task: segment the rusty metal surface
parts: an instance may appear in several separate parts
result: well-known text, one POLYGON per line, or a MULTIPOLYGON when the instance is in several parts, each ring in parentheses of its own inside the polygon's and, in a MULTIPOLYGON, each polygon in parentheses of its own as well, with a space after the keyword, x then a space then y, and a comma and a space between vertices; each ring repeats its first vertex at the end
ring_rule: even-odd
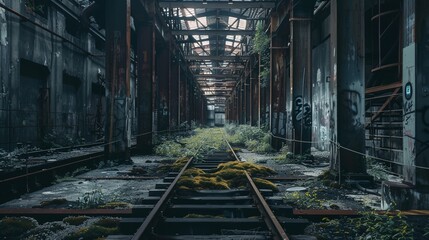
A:
POLYGON ((99 216, 127 216, 132 214, 132 209, 57 209, 35 208, 3 208, 5 209, 0 208, 0 216, 22 216, 35 217, 47 215, 47 216, 52 215, 59 215, 63 216, 72 215, 76 216, 80 215, 99 216))
MULTIPOLYGON (((285 138, 286 136, 286 101, 285 97, 286 88, 285 88, 288 77, 286 73, 287 62, 289 53, 286 48, 280 48, 287 42, 288 36, 288 29, 282 29, 277 35, 272 32, 273 37, 271 39, 271 49, 270 47, 271 55, 271 94, 271 126, 270 130, 273 135, 285 138)), ((279 150, 284 144, 284 140, 277 138, 273 138, 271 144, 274 149, 279 150)), ((276 18, 272 16, 272 24, 274 23, 276 18)))
POLYGON ((138 151, 142 153, 150 153, 152 146, 152 134, 143 134, 153 131, 152 126, 152 120, 153 122, 152 113, 153 108, 152 101, 152 96, 153 94, 152 87, 155 69, 155 63, 156 59, 155 50, 155 29, 153 19, 145 19, 145 21, 136 21, 136 33, 137 39, 136 54, 138 59, 137 68, 138 73, 137 100, 138 129, 137 146, 138 151))
MULTIPOLYGON (((339 217, 345 216, 352 217, 361 216, 363 212, 356 210, 326 210, 312 209, 304 210, 298 209, 294 209, 293 214, 297 216, 308 217, 330 217, 334 216, 339 217)), ((392 216, 397 215, 399 214, 403 216, 429 216, 429 210, 409 210, 405 211, 375 211, 375 213, 381 214, 394 215, 392 216)))
POLYGON ((290 58, 290 74, 292 94, 293 97, 291 106, 292 108, 293 139, 297 141, 292 144, 293 154, 305 154, 311 150, 311 144, 300 142, 303 141, 311 141, 312 116, 311 79, 311 60, 312 56, 311 47, 311 18, 313 14, 314 6, 315 1, 293 1, 294 6, 290 15, 290 29, 291 35, 290 58))
POLYGON ((136 240, 139 239, 144 239, 145 235, 146 235, 152 230, 151 228, 158 222, 163 210, 167 207, 167 205, 168 201, 173 194, 177 183, 179 179, 187 168, 192 163, 193 159, 194 158, 191 158, 182 169, 176 177, 172 183, 162 196, 161 198, 156 204, 137 231, 134 235, 132 239, 136 240))
POLYGON ((105 61, 106 69, 106 105, 107 112, 105 141, 107 144, 105 148, 106 153, 109 157, 116 158, 123 160, 128 160, 130 153, 129 148, 131 145, 131 124, 129 124, 131 115, 130 80, 130 49, 131 45, 130 38, 130 23, 131 5, 130 0, 120 1, 106 0, 106 15, 111 17, 106 18, 106 57, 105 61))
POLYGON ((97 152, 99 153, 94 153, 65 160, 49 164, 46 164, 46 168, 44 168, 40 170, 29 172, 28 173, 17 176, 11 177, 6 179, 0 180, 0 183, 4 183, 12 181, 31 176, 38 174, 45 173, 58 169, 85 162, 102 158, 105 154, 102 152, 97 152))
MULTIPOLYGON (((257 207, 262 215, 267 226, 270 231, 273 235, 273 239, 277 240, 282 239, 287 240, 289 239, 285 231, 270 208, 268 204, 248 173, 245 172, 249 187, 252 194, 252 197, 255 202, 257 207)), ((231 146, 229 142, 225 139, 228 146, 230 150, 233 154, 237 161, 240 161, 234 150, 231 146)))
POLYGON ((282 239, 286 240, 289 239, 284 230, 265 200, 255 184, 247 172, 246 171, 246 175, 249 185, 250 188, 253 193, 253 198, 264 219, 264 220, 267 225, 269 229, 273 234, 273 239, 282 239))

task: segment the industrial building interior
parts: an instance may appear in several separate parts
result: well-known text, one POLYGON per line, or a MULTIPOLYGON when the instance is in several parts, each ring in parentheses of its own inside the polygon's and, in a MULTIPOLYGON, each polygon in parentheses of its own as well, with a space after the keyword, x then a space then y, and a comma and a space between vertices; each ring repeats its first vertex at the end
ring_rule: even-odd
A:
MULTIPOLYGON (((61 0, 0 0, 0 188, 3 193, 0 202, 0 237, 6 239, 429 239, 429 1, 423 0, 61 0), (121 208, 121 212, 74 210, 69 198, 56 196, 54 200, 68 199, 52 209, 22 203, 39 193, 42 202, 53 201, 55 190, 45 190, 60 182, 57 177, 73 177, 78 184, 110 179, 146 186, 150 199, 153 179, 166 177, 152 169, 164 159, 191 157, 184 149, 193 148, 187 138, 204 135, 196 140, 200 145, 192 157, 195 167, 218 153, 219 149, 200 150, 218 141, 218 134, 225 134, 232 158, 273 168, 279 175, 262 178, 276 183, 275 195, 294 207, 294 217, 308 222, 300 233, 300 223, 283 220, 269 198, 265 199, 272 209, 259 217, 271 228, 268 219, 278 219, 286 234, 238 233, 197 236, 197 226, 179 238, 179 232, 164 235, 157 224, 166 220, 147 220, 152 215, 159 217, 165 209, 161 201, 171 195, 168 187, 161 199, 145 209, 140 201, 130 201, 132 214, 121 208), (85 236, 73 233, 68 222, 60 234, 45 226, 48 218, 87 215, 88 219, 114 217, 119 219, 115 231, 85 236), (340 196, 362 194, 363 199, 373 198, 380 205, 371 209, 373 217, 349 205, 311 196, 315 185, 320 197, 327 187, 340 196), (362 225, 350 227, 356 233, 338 232, 323 226, 339 226, 344 216, 344 222, 362 225), (393 218, 390 232, 362 230, 386 221, 393 218), (135 209, 149 211, 143 223, 130 223, 135 209), (292 202, 284 197, 291 189, 303 185, 292 202), (37 221, 37 227, 25 228, 21 218, 37 221), (90 171, 108 172, 116 168, 115 176, 98 176, 90 171), (124 172, 134 172, 141 169, 143 175, 124 177, 124 172), (149 237, 143 226, 151 227, 153 236, 149 237), (160 204, 161 214, 149 212, 160 204), (251 133, 259 137, 238 141, 251 133), (74 172, 83 172, 85 177, 80 177, 74 172)), ((180 182, 180 169, 175 169, 176 177, 170 191, 177 195, 176 181, 180 182)), ((110 184, 98 183, 107 199, 110 184)), ((97 191, 89 193, 73 202, 92 199, 97 191)), ((91 230, 94 220, 86 220, 82 225, 91 230)))

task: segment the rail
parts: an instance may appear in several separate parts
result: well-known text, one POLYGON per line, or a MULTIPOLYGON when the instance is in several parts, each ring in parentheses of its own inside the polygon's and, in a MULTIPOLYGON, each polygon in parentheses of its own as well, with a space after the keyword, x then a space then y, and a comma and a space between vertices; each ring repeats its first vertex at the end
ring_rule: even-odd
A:
POLYGON ((138 229, 134 235, 132 239, 135 240, 142 239, 150 233, 149 231, 152 231, 153 226, 155 226, 167 206, 169 200, 173 195, 177 183, 180 178, 192 162, 194 158, 190 158, 189 160, 175 178, 161 198, 147 216, 142 224, 138 229))
MULTIPOLYGON (((246 179, 247 179, 251 194, 254 201, 263 218, 263 219, 271 233, 273 234, 273 239, 278 240, 282 239, 287 240, 289 239, 285 231, 277 219, 267 203, 249 174, 245 170, 246 179)), ((241 161, 240 160, 232 147, 229 142, 225 139, 227 145, 237 161, 241 161)))

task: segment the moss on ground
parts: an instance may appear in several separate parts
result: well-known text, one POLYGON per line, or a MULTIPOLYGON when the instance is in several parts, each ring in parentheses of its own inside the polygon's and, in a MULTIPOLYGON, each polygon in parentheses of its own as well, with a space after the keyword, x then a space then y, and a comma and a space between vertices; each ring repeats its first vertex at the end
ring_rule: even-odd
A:
POLYGON ((60 199, 56 199, 44 201, 40 202, 40 206, 44 207, 51 206, 56 206, 66 204, 68 202, 67 199, 61 198, 60 199))
POLYGON ((109 202, 102 205, 98 206, 98 208, 105 209, 128 209, 132 207, 133 206, 129 203, 125 202, 109 202))
POLYGON ((239 170, 244 170, 248 172, 251 176, 256 177, 260 177, 269 176, 275 174, 276 172, 270 168, 263 166, 247 162, 233 161, 225 163, 223 163, 218 165, 217 170, 218 168, 217 172, 224 170, 232 169, 239 170))
POLYGON ((115 228, 119 227, 120 218, 111 218, 105 217, 100 219, 96 222, 93 224, 95 225, 107 228, 115 228))
POLYGON ((220 190, 229 189, 228 182, 220 178, 215 177, 197 176, 193 177, 185 176, 184 176, 179 179, 178 184, 180 188, 180 189, 193 190, 205 190, 203 189, 220 190))
MULTIPOLYGON (((227 162, 219 165, 215 173, 207 173, 201 169, 193 168, 186 170, 178 182, 179 189, 186 190, 218 190, 236 188, 242 188, 246 187, 247 181, 245 173, 247 170, 253 176, 258 176, 262 177, 271 175, 275 173, 272 169, 254 164, 245 162, 227 162)), ((269 181, 258 178, 254 178, 255 183, 259 188, 270 189, 274 191, 278 191, 276 185, 269 181)))
POLYGON ((63 222, 71 225, 78 226, 82 224, 87 220, 90 218, 87 216, 69 216, 71 217, 67 217, 62 220, 63 222))
POLYGON ((172 164, 163 165, 159 167, 158 166, 157 172, 164 173, 171 171, 180 171, 186 164, 189 160, 191 158, 185 157, 183 157, 178 159, 172 164))
POLYGON ((96 226, 95 224, 88 227, 84 227, 69 235, 64 239, 67 240, 71 240, 92 239, 97 239, 106 237, 109 235, 118 234, 119 232, 118 228, 109 228, 97 225, 96 226))
POLYGON ((270 181, 264 179, 258 178, 254 178, 253 180, 257 187, 261 189, 271 189, 272 191, 277 192, 279 191, 276 185, 270 181))
POLYGON ((37 227, 38 225, 37 221, 31 218, 23 217, 6 217, 0 220, 0 238, 8 239, 11 238, 15 239, 19 239, 19 237, 28 231, 33 229, 37 227))
POLYGON ((206 176, 206 174, 203 170, 196 168, 191 168, 189 169, 188 169, 184 172, 182 176, 191 176, 189 177, 196 176, 206 176))

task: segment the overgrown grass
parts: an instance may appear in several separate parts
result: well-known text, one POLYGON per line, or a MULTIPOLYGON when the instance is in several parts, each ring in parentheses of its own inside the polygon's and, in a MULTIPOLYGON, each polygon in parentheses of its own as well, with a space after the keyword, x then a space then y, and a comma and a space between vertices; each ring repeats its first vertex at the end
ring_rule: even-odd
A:
POLYGON ((382 163, 375 160, 371 158, 367 158, 366 160, 367 166, 367 173, 372 176, 374 177, 374 179, 379 181, 388 180, 388 168, 382 163))
POLYGON ((156 147, 155 150, 156 154, 161 155, 172 157, 192 157, 198 158, 205 154, 208 154, 216 150, 221 149, 226 147, 224 138, 224 134, 221 128, 216 128, 197 128, 191 136, 183 138, 179 137, 173 137, 172 139, 165 141, 161 144, 156 147))
POLYGON ((284 197, 284 201, 287 203, 292 205, 300 209, 324 209, 323 202, 323 200, 319 198, 318 191, 316 190, 308 190, 310 191, 300 192, 289 192, 285 193, 284 197))
POLYGON ((399 240, 409 240, 413 239, 413 230, 404 217, 399 214, 395 215, 383 214, 372 212, 363 212, 361 217, 337 219, 332 220, 327 218, 324 218, 322 223, 315 224, 308 233, 317 237, 317 239, 324 239, 328 240, 335 239, 347 239, 370 240, 388 240, 392 239, 399 240))
POLYGON ((244 147, 249 150, 253 152, 262 153, 269 153, 274 151, 270 144, 271 137, 269 133, 263 131, 262 129, 248 125, 242 125, 226 124, 224 128, 227 134, 227 139, 231 144, 244 147))
POLYGON ((107 195, 103 192, 103 189, 101 185, 95 184, 92 190, 87 192, 83 193, 81 197, 78 197, 77 202, 78 208, 85 209, 94 208, 98 208, 101 206, 106 206, 106 204, 113 202, 119 202, 120 200, 118 194, 115 193, 107 195))

